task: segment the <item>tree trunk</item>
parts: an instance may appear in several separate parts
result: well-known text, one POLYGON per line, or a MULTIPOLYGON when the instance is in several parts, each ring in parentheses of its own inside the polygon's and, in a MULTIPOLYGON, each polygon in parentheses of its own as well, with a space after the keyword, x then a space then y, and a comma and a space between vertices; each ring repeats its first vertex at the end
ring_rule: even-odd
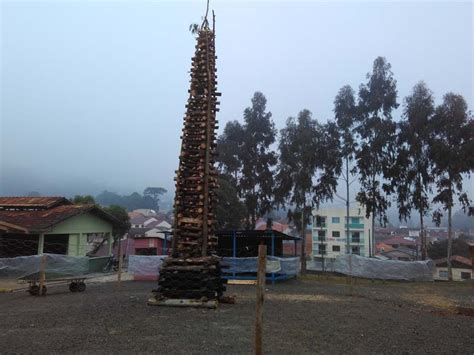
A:
POLYGON ((448 243, 447 256, 448 276, 448 280, 451 281, 453 280, 452 273, 451 257, 452 249, 452 207, 450 202, 448 209, 448 243))
POLYGON ((423 214, 423 210, 421 207, 420 212, 420 228, 421 244, 421 248, 422 260, 426 260, 427 253, 425 252, 427 251, 426 244, 426 235, 424 229, 423 214))
POLYGON ((351 254, 350 241, 350 228, 349 226, 350 210, 349 179, 349 163, 347 155, 346 157, 346 248, 346 252, 347 254, 351 254))
MULTIPOLYGON (((375 254, 375 249, 374 251, 375 245, 375 230, 374 232, 375 226, 375 191, 372 191, 372 216, 371 214, 372 220, 371 227, 371 231, 369 234, 369 257, 373 257, 375 254)), ((374 180, 375 182, 375 176, 374 178, 373 182, 374 180)))
POLYGON ((255 229, 256 225, 257 203, 256 192, 256 188, 254 184, 252 191, 253 191, 253 196, 255 199, 255 206, 253 207, 252 216, 252 229, 255 229))
POLYGON ((301 232, 302 236, 301 251, 301 273, 302 275, 306 274, 307 265, 306 264, 306 248, 305 231, 304 212, 305 206, 305 202, 304 200, 303 207, 301 213, 301 232))

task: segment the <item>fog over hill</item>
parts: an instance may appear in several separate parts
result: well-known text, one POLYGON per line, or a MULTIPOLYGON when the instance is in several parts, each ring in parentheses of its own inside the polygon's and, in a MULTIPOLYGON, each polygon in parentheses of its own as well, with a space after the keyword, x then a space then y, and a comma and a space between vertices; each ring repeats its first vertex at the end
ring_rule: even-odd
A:
MULTIPOLYGON (((162 202, 171 205, 174 188, 173 176, 178 164, 182 119, 185 108, 194 38, 188 29, 190 24, 199 22, 203 9, 203 2, 134 2, 68 2, 28 2, 7 0, 0 3, 2 30, 0 117, 0 195, 24 195, 32 191, 47 195, 97 194, 104 190, 125 194, 142 191, 149 186, 161 186, 169 191, 162 202)), ((218 116, 221 131, 227 121, 240 120, 255 90, 264 93, 277 129, 283 128, 287 119, 307 107, 321 123, 333 117, 333 101, 340 87, 349 83, 354 89, 364 82, 375 58, 383 55, 391 64, 397 84, 399 104, 419 80, 424 80, 434 93, 436 105, 441 103, 442 97, 448 91, 462 94, 473 109, 472 2, 297 2, 238 2, 216 1, 211 3, 216 15, 218 86, 223 95, 218 116)), ((474 199, 474 182, 472 178, 464 182, 466 191, 474 199)), ((398 121, 403 110, 401 105, 392 115, 398 121)), ((390 213, 392 223, 397 213, 392 209, 390 213)))

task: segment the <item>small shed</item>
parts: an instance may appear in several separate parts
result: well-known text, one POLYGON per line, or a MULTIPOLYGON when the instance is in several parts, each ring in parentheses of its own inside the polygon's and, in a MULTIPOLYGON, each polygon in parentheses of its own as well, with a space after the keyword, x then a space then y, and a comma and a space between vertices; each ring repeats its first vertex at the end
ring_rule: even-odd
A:
POLYGON ((275 230, 270 229, 268 230, 237 230, 219 231, 215 233, 218 239, 218 255, 224 258, 224 265, 228 265, 228 269, 224 269, 224 277, 228 279, 237 279, 252 280, 256 279, 256 268, 258 256, 258 246, 262 244, 267 245, 267 279, 273 282, 277 280, 281 280, 295 277, 299 269, 299 258, 296 253, 297 245, 301 238, 292 236, 286 234, 275 230), (289 243, 293 244, 293 255, 286 255, 284 246, 289 243))

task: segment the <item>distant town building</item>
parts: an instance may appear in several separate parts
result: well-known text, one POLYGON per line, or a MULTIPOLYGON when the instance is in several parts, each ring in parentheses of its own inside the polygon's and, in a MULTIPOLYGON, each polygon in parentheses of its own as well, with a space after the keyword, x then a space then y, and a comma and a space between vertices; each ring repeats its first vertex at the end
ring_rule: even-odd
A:
MULTIPOLYGON (((472 262, 470 259, 457 255, 455 255, 450 258, 451 262, 453 279, 455 281, 464 281, 473 279, 472 270, 472 262)), ((447 258, 443 258, 434 261, 436 266, 436 272, 434 276, 434 280, 448 280, 448 275, 447 258)))
POLYGON ((153 216, 157 214, 157 211, 156 211, 152 209, 137 209, 132 212, 136 213, 141 214, 145 216, 153 216))
POLYGON ((417 260, 418 256, 418 254, 417 250, 405 247, 397 247, 399 248, 394 248, 391 250, 385 251, 380 253, 380 255, 384 257, 384 259, 392 260, 405 261, 413 261, 417 260))
POLYGON ((165 214, 151 210, 139 209, 129 213, 131 226, 128 236, 130 243, 133 247, 131 249, 131 254, 140 255, 165 255, 169 253, 171 242, 171 234, 172 222, 165 214))
POLYGON ((312 257, 317 260, 323 258, 334 259, 343 254, 349 253, 369 257, 369 237, 371 234, 372 222, 372 218, 365 218, 365 209, 358 207, 350 209, 349 218, 349 237, 350 247, 347 251, 346 242, 346 208, 333 208, 315 209, 312 213, 313 217, 312 230, 312 257))

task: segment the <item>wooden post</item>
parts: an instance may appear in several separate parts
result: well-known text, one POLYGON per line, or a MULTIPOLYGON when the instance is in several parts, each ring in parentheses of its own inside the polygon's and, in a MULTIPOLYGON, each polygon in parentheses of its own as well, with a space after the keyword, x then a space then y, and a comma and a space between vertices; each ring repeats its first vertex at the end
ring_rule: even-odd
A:
POLYGON ((40 233, 39 237, 38 238, 38 248, 37 253, 39 254, 43 254, 44 248, 44 233, 40 233))
POLYGON ((266 259, 267 249, 266 245, 259 245, 258 254, 258 261, 257 284, 257 291, 256 314, 255 341, 255 355, 262 355, 262 338, 263 306, 265 285, 266 275, 266 259))
POLYGON ((469 243, 469 247, 471 256, 472 266, 471 280, 471 284, 472 284, 474 290, 474 243, 469 243))
POLYGON ((118 273, 117 277, 118 287, 119 289, 121 286, 122 266, 123 260, 121 248, 121 236, 119 236, 118 241, 118 273))
POLYGON ((43 295, 43 291, 45 280, 45 272, 47 260, 47 256, 43 254, 40 259, 39 276, 39 295, 41 296, 43 295))

